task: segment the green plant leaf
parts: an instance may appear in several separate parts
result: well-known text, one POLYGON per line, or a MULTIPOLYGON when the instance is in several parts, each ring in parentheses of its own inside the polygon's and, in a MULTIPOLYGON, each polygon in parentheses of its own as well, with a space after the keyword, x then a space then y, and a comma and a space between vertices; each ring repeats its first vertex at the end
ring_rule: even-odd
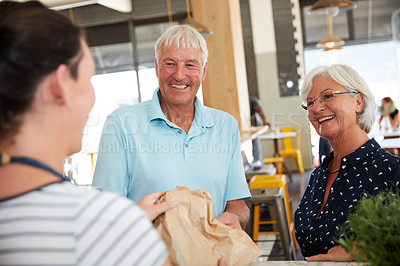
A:
POLYGON ((363 197, 358 203, 355 209, 354 213, 349 214, 348 219, 348 223, 340 227, 340 232, 344 236, 336 240, 348 253, 358 254, 355 258, 356 261, 363 261, 367 260, 371 265, 400 265, 400 197, 399 189, 396 188, 394 191, 389 190, 383 191, 376 195, 363 197))

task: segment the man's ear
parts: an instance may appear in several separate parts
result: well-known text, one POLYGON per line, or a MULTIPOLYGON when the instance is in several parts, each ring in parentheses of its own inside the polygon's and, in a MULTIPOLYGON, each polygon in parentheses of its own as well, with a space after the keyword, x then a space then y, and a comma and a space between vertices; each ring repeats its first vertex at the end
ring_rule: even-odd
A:
POLYGON ((206 77, 206 75, 208 64, 208 63, 207 61, 203 68, 203 74, 201 82, 202 80, 203 82, 206 77))
POLYGON ((156 75, 158 78, 158 66, 157 59, 155 59, 155 69, 156 75))

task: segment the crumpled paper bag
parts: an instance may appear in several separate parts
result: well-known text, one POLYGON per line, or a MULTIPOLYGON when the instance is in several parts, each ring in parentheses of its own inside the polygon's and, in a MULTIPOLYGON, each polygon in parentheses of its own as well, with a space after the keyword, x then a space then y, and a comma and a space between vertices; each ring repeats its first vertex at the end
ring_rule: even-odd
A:
POLYGON ((214 219, 212 204, 212 199, 209 193, 203 190, 193 190, 189 188, 177 186, 176 189, 167 192, 160 200, 160 202, 167 201, 174 199, 179 202, 178 206, 162 215, 155 220, 154 226, 166 244, 173 264, 183 266, 188 265, 193 266, 197 265, 201 266, 218 265, 218 260, 222 257, 224 257, 228 265, 247 265, 260 255, 259 249, 245 231, 227 226, 214 219))

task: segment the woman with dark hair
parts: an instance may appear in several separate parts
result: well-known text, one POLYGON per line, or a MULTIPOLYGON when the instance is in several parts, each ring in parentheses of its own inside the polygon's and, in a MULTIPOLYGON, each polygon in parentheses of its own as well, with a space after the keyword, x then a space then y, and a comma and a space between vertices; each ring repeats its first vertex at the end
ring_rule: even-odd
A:
POLYGON ((382 121, 385 117, 389 120, 390 126, 393 129, 397 129, 399 125, 399 111, 396 107, 393 101, 390 97, 384 97, 381 101, 381 106, 379 110, 380 112, 380 116, 378 124, 380 129, 382 125, 381 126, 382 121))
POLYGON ((66 18, 46 8, 38 2, 30 2, 22 3, 2 1, 0 5, 0 214, 0 264, 73 265, 153 265, 170 264, 165 246, 150 222, 166 210, 174 207, 177 203, 171 202, 154 206, 155 201, 164 193, 154 193, 143 198, 138 204, 141 208, 134 205, 132 201, 108 192, 84 191, 73 185, 61 174, 65 157, 81 150, 81 136, 89 113, 94 102, 94 92, 90 80, 95 70, 95 66, 80 28, 74 25, 66 18))

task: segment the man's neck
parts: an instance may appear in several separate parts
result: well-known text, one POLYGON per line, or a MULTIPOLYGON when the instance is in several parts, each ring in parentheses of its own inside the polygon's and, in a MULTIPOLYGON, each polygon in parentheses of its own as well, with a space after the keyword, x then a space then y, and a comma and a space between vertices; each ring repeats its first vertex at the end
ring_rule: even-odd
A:
POLYGON ((192 123, 194 119, 195 113, 195 109, 194 104, 186 107, 177 108, 164 104, 161 102, 160 104, 161 108, 167 119, 179 127, 187 133, 188 133, 189 130, 192 123))

